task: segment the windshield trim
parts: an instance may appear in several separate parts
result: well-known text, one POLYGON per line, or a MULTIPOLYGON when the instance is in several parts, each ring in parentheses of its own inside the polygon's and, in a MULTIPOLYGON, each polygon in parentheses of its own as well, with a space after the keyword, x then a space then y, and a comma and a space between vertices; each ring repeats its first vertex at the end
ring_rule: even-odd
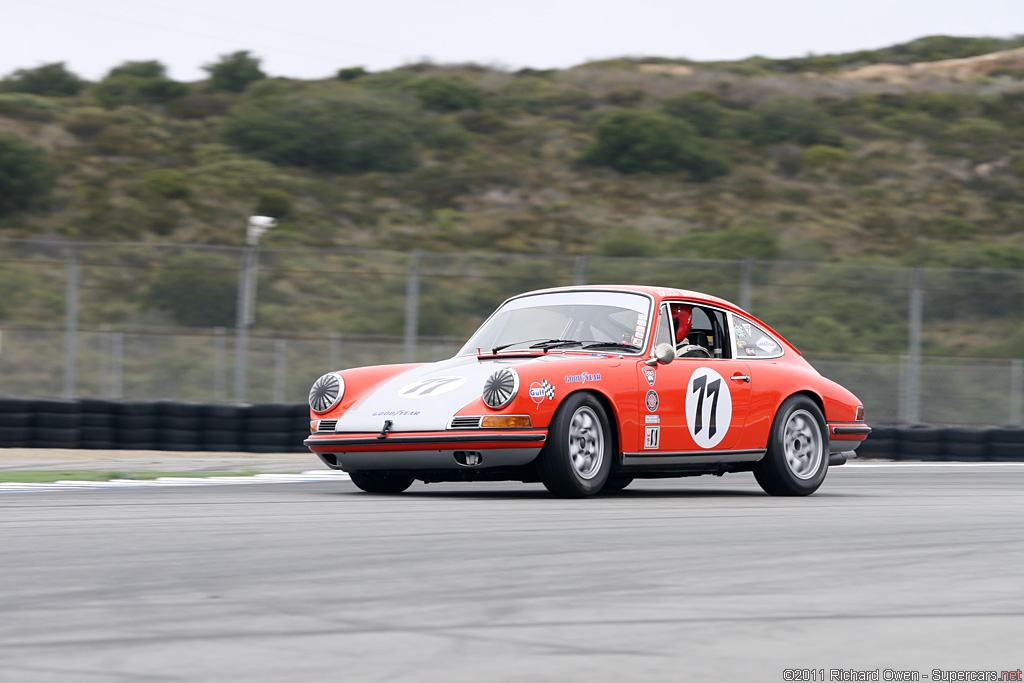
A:
MULTIPOLYGON (((569 288, 570 289, 542 290, 524 293, 511 297, 502 302, 473 332, 467 339, 463 346, 464 351, 457 353, 455 357, 476 356, 480 355, 491 356, 523 355, 523 350, 511 350, 494 354, 488 349, 480 349, 479 353, 474 349, 465 349, 465 343, 475 335, 500 311, 511 301, 534 296, 558 294, 587 293, 612 293, 629 294, 647 299, 648 303, 647 315, 649 323, 657 302, 656 297, 649 293, 628 289, 597 289, 585 287, 569 288)), ((656 325, 650 323, 645 331, 644 340, 637 351, 629 351, 622 349, 612 352, 586 351, 574 348, 558 349, 551 349, 549 353, 560 353, 610 356, 614 355, 629 356, 641 356, 645 354, 653 338, 653 331, 656 325)))

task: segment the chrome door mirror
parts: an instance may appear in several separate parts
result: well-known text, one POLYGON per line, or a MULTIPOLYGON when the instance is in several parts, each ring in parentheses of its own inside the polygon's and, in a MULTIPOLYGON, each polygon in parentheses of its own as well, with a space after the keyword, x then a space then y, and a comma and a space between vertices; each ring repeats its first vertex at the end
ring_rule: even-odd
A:
POLYGON ((676 357, 675 347, 671 344, 667 343, 660 343, 654 349, 654 357, 646 361, 645 364, 652 366, 659 364, 667 364, 673 361, 676 357))

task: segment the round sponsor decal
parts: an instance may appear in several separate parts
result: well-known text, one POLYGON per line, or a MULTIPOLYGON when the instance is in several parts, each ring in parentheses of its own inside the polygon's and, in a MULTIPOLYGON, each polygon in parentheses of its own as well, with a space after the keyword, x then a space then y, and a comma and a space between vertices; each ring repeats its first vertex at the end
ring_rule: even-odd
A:
POLYGON ((730 387, 716 371, 707 367, 699 367, 692 373, 688 382, 685 408, 687 425, 691 435, 698 446, 702 448, 712 448, 718 445, 725 437, 730 426, 732 415, 732 405, 730 387))
POLYGON ((461 386, 467 382, 467 378, 462 376, 444 376, 419 379, 402 387, 398 392, 399 397, 407 399, 414 399, 431 398, 451 391, 461 386))
POLYGON ((656 391, 652 389, 647 392, 645 401, 647 409, 651 412, 657 411, 659 404, 659 397, 656 391))

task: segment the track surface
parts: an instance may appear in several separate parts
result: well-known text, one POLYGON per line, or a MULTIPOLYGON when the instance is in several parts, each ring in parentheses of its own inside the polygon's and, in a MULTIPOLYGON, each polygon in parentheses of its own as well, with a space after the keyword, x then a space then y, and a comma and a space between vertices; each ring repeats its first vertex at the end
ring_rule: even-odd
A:
POLYGON ((622 494, 581 501, 556 500, 535 484, 417 485, 400 496, 369 496, 347 482, 7 493, 0 498, 0 681, 635 681, 782 681, 787 668, 901 669, 930 674, 932 669, 1016 669, 1024 665, 1024 466, 848 466, 832 470, 820 493, 806 499, 764 497, 749 475, 635 483, 622 494))

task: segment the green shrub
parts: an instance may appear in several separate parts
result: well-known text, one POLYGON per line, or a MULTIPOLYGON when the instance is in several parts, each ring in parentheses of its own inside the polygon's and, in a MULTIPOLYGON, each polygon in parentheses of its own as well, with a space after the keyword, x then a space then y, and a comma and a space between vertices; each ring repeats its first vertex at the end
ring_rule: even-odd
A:
POLYGON ((419 99, 425 109, 446 112, 480 108, 483 101, 482 91, 474 85, 461 81, 439 77, 426 77, 411 81, 404 86, 419 99))
POLYGON ((841 145, 841 137, 827 113, 819 106, 807 100, 793 97, 778 97, 756 105, 752 110, 754 117, 751 128, 741 132, 757 143, 775 143, 787 141, 794 141, 802 145, 812 145, 819 144, 835 146, 841 145))
POLYGON ((53 185, 53 173, 47 161, 45 149, 28 142, 17 136, 8 134, 0 134, 0 217, 41 205, 48 197, 53 185))
POLYGON ((883 124, 892 128, 927 138, 934 138, 940 136, 945 126, 943 122, 934 118, 929 113, 918 111, 904 111, 886 117, 882 120, 883 124))
POLYGON ((360 66, 355 67, 341 68, 336 74, 336 79, 343 81, 352 81, 362 77, 368 73, 364 67, 360 66))
POLYGON ((847 160, 849 156, 848 152, 844 149, 825 145, 815 145, 805 148, 801 153, 801 159, 804 164, 812 167, 823 166, 841 162, 847 160))
POLYGON ((707 137, 719 137, 728 131, 729 113, 719 103, 718 96, 710 91, 695 91, 668 98, 661 105, 661 112, 667 115, 684 120, 691 124, 700 135, 707 137))
POLYGON ((169 103, 167 108, 169 115, 183 119, 201 119, 226 114, 237 101, 237 96, 229 93, 199 93, 181 97, 169 103))
POLYGON ((41 122, 52 122, 61 114, 61 107, 48 98, 28 93, 6 93, 0 95, 0 115, 8 118, 41 122))
POLYGON ((267 78, 266 74, 260 68, 261 60, 250 55, 250 51, 238 51, 231 54, 221 56, 220 60, 215 63, 204 65, 203 69, 210 74, 209 87, 215 91, 242 92, 247 88, 250 83, 267 78))
POLYGON ((752 226, 734 226, 724 230, 694 233, 678 240, 673 244, 670 251, 679 256, 696 256, 704 258, 736 260, 737 259, 752 258, 760 260, 771 260, 778 257, 780 249, 779 238, 769 227, 761 225, 752 226))
POLYGON ((705 180, 729 173, 729 163, 725 157, 702 142, 689 124, 657 113, 626 110, 613 113, 602 119, 597 127, 597 139, 581 158, 584 163, 609 166, 622 173, 646 172, 661 173, 687 171, 693 180, 705 180))
POLYGON ((1005 154, 1011 144, 1012 138, 1003 125, 990 119, 974 117, 967 117, 949 126, 945 132, 940 150, 947 153, 963 155, 975 161, 983 161, 997 158, 1005 154))
POLYGON ((507 128, 505 121, 499 116, 492 112, 486 111, 468 111, 458 114, 456 119, 461 126, 472 132, 482 134, 491 134, 503 131, 507 128))
POLYGON ((599 248, 599 255, 607 257, 653 257, 659 255, 660 250, 659 246, 651 236, 645 233, 631 230, 622 230, 601 241, 599 248))
POLYGON ((289 192, 279 189, 270 188, 261 190, 257 194, 257 205, 255 211, 256 215, 268 216, 280 219, 285 217, 291 213, 293 202, 293 197, 289 192))
POLYGON ((147 285, 143 300, 144 308, 166 311, 176 323, 191 327, 226 327, 235 325, 237 288, 237 262, 217 255, 198 252, 191 252, 168 258, 166 266, 155 274, 147 285))
POLYGON ((110 123, 109 115, 101 109, 90 108, 77 111, 73 116, 65 122, 65 128, 79 139, 90 140, 104 131, 110 123))
POLYGON ((371 171, 407 171, 418 164, 415 142, 418 133, 423 134, 424 123, 417 120, 416 111, 398 102, 363 92, 346 90, 335 92, 308 92, 251 99, 233 108, 226 118, 222 130, 224 139, 241 150, 277 164, 308 167, 320 170, 347 173, 371 171))
POLYGON ((143 182, 144 187, 151 192, 168 199, 181 199, 188 195, 190 182, 187 175, 175 169, 157 169, 148 173, 143 182))
POLYGON ((59 62, 42 65, 33 69, 20 69, 7 76, 3 82, 2 91, 26 93, 42 96, 63 97, 69 97, 77 95, 85 85, 85 81, 67 69, 64 62, 59 62))
POLYGON ((619 107, 635 107, 639 105, 644 101, 646 94, 643 89, 635 88, 627 88, 625 89, 618 89, 611 92, 605 97, 605 101, 612 105, 619 107))
POLYGON ((128 61, 112 69, 105 78, 93 88, 92 94, 102 105, 110 109, 126 105, 139 105, 164 103, 188 94, 188 86, 166 77, 166 67, 158 61, 149 61, 128 61))

